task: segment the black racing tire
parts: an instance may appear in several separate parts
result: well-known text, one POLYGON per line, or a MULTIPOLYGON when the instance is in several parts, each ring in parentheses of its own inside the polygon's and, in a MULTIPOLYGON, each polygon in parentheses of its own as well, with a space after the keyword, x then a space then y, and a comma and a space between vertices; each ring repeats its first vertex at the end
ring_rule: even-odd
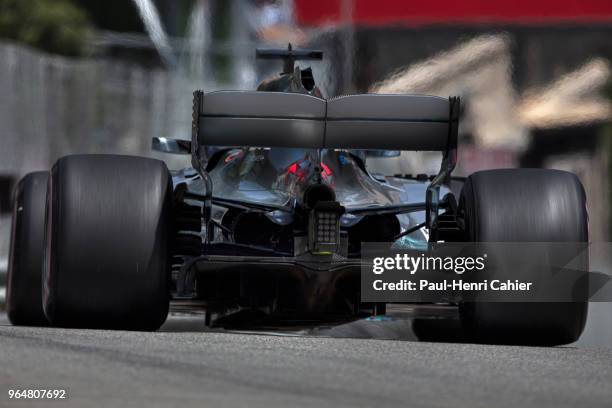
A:
POLYGON ((21 179, 16 188, 13 203, 12 224, 7 281, 7 294, 6 305, 8 318, 13 325, 39 326, 47 326, 48 322, 43 312, 42 303, 42 279, 44 244, 45 206, 49 171, 29 173, 21 179))
MULTIPOLYGON (((464 215, 468 240, 474 242, 588 242, 588 234, 586 200, 583 186, 574 174, 558 170, 540 169, 505 169, 477 172, 467 178, 460 199, 460 208, 464 215)), ((467 338, 471 341, 481 343, 535 345, 550 346, 572 343, 580 337, 586 321, 588 302, 544 303, 498 303, 474 302, 460 304, 460 315, 467 338)))
POLYGON ((45 244, 45 265, 43 275, 43 309, 50 323, 54 326, 135 330, 157 330, 164 322, 168 314, 170 269, 169 242, 172 214, 172 193, 171 176, 163 161, 140 157, 109 155, 75 155, 60 158, 52 168, 47 208, 47 228, 45 244))

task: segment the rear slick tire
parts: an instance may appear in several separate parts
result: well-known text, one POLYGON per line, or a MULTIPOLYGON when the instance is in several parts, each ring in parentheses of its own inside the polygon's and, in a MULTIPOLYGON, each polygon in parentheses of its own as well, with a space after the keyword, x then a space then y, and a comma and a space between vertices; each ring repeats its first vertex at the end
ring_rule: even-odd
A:
POLYGON ((14 197, 8 271, 7 276, 7 313, 9 320, 13 325, 36 326, 47 326, 48 322, 43 312, 41 282, 42 278, 44 242, 45 208, 46 195, 49 172, 32 172, 23 177, 17 186, 14 197))
POLYGON ((167 318, 169 304, 169 262, 168 239, 171 228, 171 200, 172 194, 171 177, 164 162, 147 158, 111 155, 76 155, 60 158, 52 168, 47 209, 47 226, 43 283, 43 306, 45 314, 52 325, 66 327, 142 330, 157 330, 167 318))
MULTIPOLYGON (((588 231, 585 193, 581 183, 574 174, 562 171, 543 169, 505 169, 477 172, 467 178, 460 199, 460 209, 463 213, 469 242, 588 242, 588 231)), ((586 321, 588 302, 546 303, 497 303, 475 302, 460 304, 460 316, 468 341, 483 343, 551 346, 572 343, 580 337, 586 321)))

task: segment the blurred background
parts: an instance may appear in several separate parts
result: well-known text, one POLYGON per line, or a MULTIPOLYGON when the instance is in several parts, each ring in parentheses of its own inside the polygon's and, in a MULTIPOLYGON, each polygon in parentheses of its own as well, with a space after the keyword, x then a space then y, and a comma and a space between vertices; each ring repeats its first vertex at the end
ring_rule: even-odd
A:
MULTIPOLYGON (((610 241, 612 124, 612 1, 608 0, 376 0, 4 0, 0 2, 0 287, 5 276, 10 230, 10 197, 16 181, 27 172, 48 169, 59 156, 74 153, 120 153, 152 156, 165 159, 171 168, 188 166, 189 159, 155 155, 149 149, 151 137, 190 138, 192 90, 253 89, 261 79, 280 70, 278 62, 255 61, 255 47, 302 47, 323 49, 324 60, 311 65, 325 97, 358 92, 401 93, 423 93, 443 96, 458 95, 462 97, 458 175, 468 175, 476 170, 507 167, 547 167, 572 171, 578 175, 587 190, 591 241, 610 241)), ((435 154, 405 154, 401 157, 371 160, 372 170, 388 174, 437 174, 440 157, 435 154)), ((595 304, 583 342, 612 344, 612 304, 595 304)))

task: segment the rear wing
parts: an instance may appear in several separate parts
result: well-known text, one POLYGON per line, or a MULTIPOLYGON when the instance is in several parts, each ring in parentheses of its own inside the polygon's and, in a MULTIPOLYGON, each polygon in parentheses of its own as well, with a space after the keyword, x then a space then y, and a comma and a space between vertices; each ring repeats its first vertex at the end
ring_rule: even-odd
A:
POLYGON ((192 143, 197 146, 232 146, 358 149, 448 151, 456 149, 459 105, 459 99, 454 97, 447 99, 434 96, 414 95, 388 95, 370 94, 343 96, 327 100, 305 94, 255 91, 221 91, 206 93, 197 90, 194 94, 192 143))
MULTIPOLYGON (((344 96, 327 100, 305 94, 255 91, 222 91, 206 93, 197 90, 194 94, 191 150, 193 164, 203 178, 206 185, 208 201, 212 196, 212 181, 203 167, 199 149, 207 146, 325 148, 352 149, 444 151, 440 171, 427 187, 425 200, 426 226, 435 233, 430 237, 435 241, 440 207, 440 186, 450 182, 450 175, 456 164, 458 126, 460 101, 458 97, 442 98, 434 96, 414 95, 391 95, 369 94, 344 96)), ((168 147, 167 151, 182 151, 181 146, 168 147)), ((210 200, 207 205, 210 212, 210 200)))

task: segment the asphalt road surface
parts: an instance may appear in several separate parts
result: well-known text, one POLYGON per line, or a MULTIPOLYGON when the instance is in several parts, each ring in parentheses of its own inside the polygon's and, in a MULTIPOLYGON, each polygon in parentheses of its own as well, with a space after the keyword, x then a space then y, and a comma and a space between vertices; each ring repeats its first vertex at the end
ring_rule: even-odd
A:
POLYGON ((283 332, 279 335, 205 331, 199 317, 172 317, 161 332, 151 333, 16 327, 9 326, 4 315, 0 319, 0 406, 24 406, 219 407, 299 407, 303 406, 366 407, 402 406, 409 407, 610 407, 612 403, 612 350, 568 347, 550 348, 509 347, 411 341, 409 333, 404 340, 383 340, 384 337, 399 338, 394 332, 406 332, 399 322, 361 322, 331 330, 283 332), (66 389, 67 400, 59 401, 9 400, 8 390, 25 388, 66 389), (363 338, 342 338, 347 335, 355 335, 363 338), (384 325, 392 327, 385 332, 384 325))

